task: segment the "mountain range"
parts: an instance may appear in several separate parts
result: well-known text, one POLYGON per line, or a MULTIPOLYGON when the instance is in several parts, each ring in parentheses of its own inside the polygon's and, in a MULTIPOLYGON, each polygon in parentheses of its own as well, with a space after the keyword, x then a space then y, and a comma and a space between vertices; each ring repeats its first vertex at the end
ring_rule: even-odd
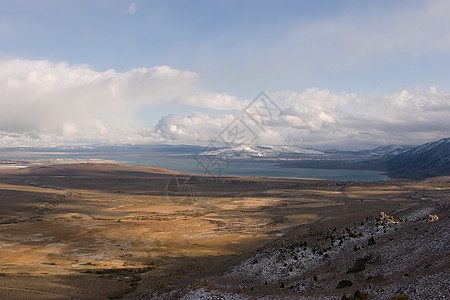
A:
POLYGON ((387 173, 391 178, 408 178, 417 179, 435 176, 450 175, 450 138, 445 138, 418 146, 404 145, 384 145, 373 149, 363 150, 345 151, 333 149, 325 150, 320 150, 295 146, 277 146, 241 145, 215 148, 191 145, 102 145, 86 147, 79 146, 69 147, 26 148, 20 147, 0 148, 0 165, 6 165, 12 161, 36 159, 66 160, 81 159, 104 159, 137 164, 147 164, 147 159, 186 158, 212 157, 229 162, 234 161, 260 161, 275 162, 280 166, 286 168, 341 169, 376 170, 387 173))
POLYGON ((389 153, 378 161, 383 164, 390 177, 421 178, 446 175, 450 175, 450 138, 445 138, 437 141, 431 142, 407 150, 403 149, 397 149, 389 153))
POLYGON ((450 138, 444 138, 440 140, 431 142, 419 146, 415 146, 401 145, 403 146, 391 145, 381 146, 370 150, 342 151, 333 149, 329 150, 320 150, 290 146, 274 146, 242 145, 223 148, 212 151, 204 151, 198 155, 210 156, 214 156, 224 160, 235 161, 259 161, 263 160, 272 161, 279 161, 282 167, 301 168, 346 169, 359 169, 378 170, 386 172, 392 178, 406 178, 417 179, 436 176, 450 175, 450 138))
POLYGON ((317 150, 292 146, 269 146, 247 145, 240 145, 208 151, 204 151, 198 154, 204 156, 213 156, 221 158, 225 160, 250 160, 259 159, 257 160, 266 159, 286 159, 291 158, 293 159, 306 156, 320 157, 326 154, 324 152, 317 150))

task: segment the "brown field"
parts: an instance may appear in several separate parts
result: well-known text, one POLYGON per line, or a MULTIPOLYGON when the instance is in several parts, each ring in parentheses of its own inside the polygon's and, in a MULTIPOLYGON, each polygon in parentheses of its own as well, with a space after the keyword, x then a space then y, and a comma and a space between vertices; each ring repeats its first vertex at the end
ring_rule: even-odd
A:
POLYGON ((444 178, 418 182, 352 183, 318 180, 246 177, 222 177, 190 176, 159 168, 102 164, 78 164, 28 168, 17 170, 0 170, 0 299, 91 299, 134 298, 148 291, 166 291, 183 287, 197 279, 222 271, 263 247, 287 239, 302 232, 311 232, 350 225, 371 215, 376 216, 383 210, 389 212, 402 208, 419 205, 424 201, 448 197, 449 182, 444 178))

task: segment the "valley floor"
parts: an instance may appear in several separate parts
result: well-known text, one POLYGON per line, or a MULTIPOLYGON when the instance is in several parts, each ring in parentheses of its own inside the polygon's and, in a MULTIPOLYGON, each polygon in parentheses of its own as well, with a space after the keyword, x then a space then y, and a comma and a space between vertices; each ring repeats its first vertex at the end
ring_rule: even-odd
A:
POLYGON ((417 182, 398 181, 378 182, 348 182, 279 178, 190 176, 159 168, 100 164, 73 164, 0 171, 0 299, 115 299, 119 298, 136 299, 246 299, 267 298, 294 299, 341 298, 343 294, 352 295, 358 290, 375 298, 384 299, 403 293, 414 299, 428 295, 436 299, 448 297, 449 243, 448 222, 450 178, 438 178, 417 182), (380 217, 381 210, 388 214, 380 217))

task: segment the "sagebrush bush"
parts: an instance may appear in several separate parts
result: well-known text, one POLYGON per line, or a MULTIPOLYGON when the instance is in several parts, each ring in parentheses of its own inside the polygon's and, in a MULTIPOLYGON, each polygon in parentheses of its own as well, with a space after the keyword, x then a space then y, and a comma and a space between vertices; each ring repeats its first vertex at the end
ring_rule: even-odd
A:
POLYGON ((338 284, 336 288, 339 289, 352 286, 353 284, 354 283, 349 280, 341 280, 338 284))

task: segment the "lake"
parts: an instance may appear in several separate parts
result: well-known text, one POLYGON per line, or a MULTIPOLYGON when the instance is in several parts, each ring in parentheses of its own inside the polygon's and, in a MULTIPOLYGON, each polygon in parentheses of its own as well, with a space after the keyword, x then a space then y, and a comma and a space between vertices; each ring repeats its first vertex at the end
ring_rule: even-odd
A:
POLYGON ((179 156, 175 155, 171 156, 164 155, 143 157, 139 155, 132 154, 128 155, 124 153, 118 155, 107 153, 99 153, 87 155, 84 153, 38 153, 34 155, 29 155, 18 156, 0 155, 0 160, 13 159, 24 159, 28 160, 43 159, 54 159, 58 158, 71 159, 86 159, 90 158, 112 160, 125 164, 132 165, 144 165, 161 167, 184 173, 195 174, 227 175, 244 176, 280 177, 299 178, 308 178, 332 180, 353 181, 377 181, 390 179, 383 172, 372 170, 325 169, 297 168, 283 168, 276 162, 233 162, 227 163, 218 161, 210 162, 207 157, 199 157, 199 160, 183 156, 179 156))
MULTIPOLYGON (((388 176, 379 171, 369 170, 328 169, 292 168, 283 168, 274 162, 232 162, 228 164, 224 162, 218 162, 211 164, 204 160, 198 161, 192 158, 137 158, 135 159, 128 159, 124 164, 137 165, 145 165, 163 167, 179 172, 194 174, 205 174, 220 175, 251 176, 276 177, 305 178, 325 179, 329 180, 358 181, 374 181, 387 180, 388 176)), ((111 157, 104 157, 107 159, 124 160, 111 157)))

